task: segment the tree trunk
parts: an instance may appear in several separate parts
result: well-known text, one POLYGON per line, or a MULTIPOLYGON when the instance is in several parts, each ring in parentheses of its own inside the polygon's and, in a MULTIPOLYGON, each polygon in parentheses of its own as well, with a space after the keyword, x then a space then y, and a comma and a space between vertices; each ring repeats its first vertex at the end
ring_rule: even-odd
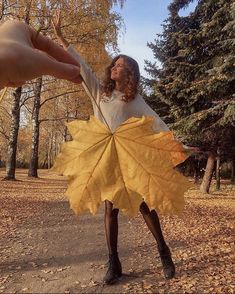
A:
POLYGON ((32 142, 31 155, 29 168, 28 172, 28 176, 31 177, 38 177, 38 156, 39 144, 40 124, 39 120, 40 104, 41 92, 42 82, 42 78, 37 78, 36 83, 34 90, 35 95, 32 122, 32 142))
MULTIPOLYGON (((8 148, 8 158, 6 164, 6 175, 5 180, 15 180, 16 160, 17 144, 20 119, 20 100, 22 91, 22 87, 18 87, 15 91, 13 95, 14 97, 12 111, 12 119, 10 135, 9 143, 8 148)), ((30 16, 30 12, 32 0, 26 4, 25 10, 25 14, 24 19, 27 24, 29 24, 30 16)), ((2 12, 3 12, 5 5, 3 4, 2 8, 2 12)))
POLYGON ((231 162, 231 183, 235 183, 235 158, 233 158, 231 162))
POLYGON ((51 165, 53 165, 55 161, 55 159, 57 155, 57 142, 55 134, 53 134, 52 140, 51 144, 52 142, 51 151, 51 165))
POLYGON ((220 151, 221 150, 217 149, 216 164, 216 191, 219 191, 220 189, 220 151))
MULTIPOLYGON (((69 127, 65 126, 64 133, 64 142, 67 142, 72 140, 72 137, 68 130, 68 128, 69 127)), ((69 122, 67 121, 66 121, 67 123, 69 122)))
POLYGON ((44 169, 48 169, 48 158, 47 153, 42 164, 42 168, 44 169))
POLYGON ((19 87, 14 91, 13 96, 13 104, 11 114, 12 115, 11 128, 9 139, 6 167, 6 175, 5 180, 15 180, 16 160, 17 145, 20 117, 20 101, 22 89, 23 88, 19 87))
POLYGON ((194 183, 196 183, 194 184, 199 183, 200 175, 200 163, 198 159, 195 159, 194 162, 194 183))
POLYGON ((52 147, 51 138, 49 138, 48 142, 47 157, 47 163, 48 169, 50 169, 52 165, 51 164, 52 151, 52 147))
POLYGON ((200 191, 204 193, 209 193, 210 186, 213 174, 214 167, 215 161, 215 154, 211 152, 208 157, 207 162, 206 169, 203 178, 200 188, 200 191))
POLYGON ((68 135, 69 135, 67 126, 65 126, 64 133, 64 142, 67 142, 68 140, 68 135))

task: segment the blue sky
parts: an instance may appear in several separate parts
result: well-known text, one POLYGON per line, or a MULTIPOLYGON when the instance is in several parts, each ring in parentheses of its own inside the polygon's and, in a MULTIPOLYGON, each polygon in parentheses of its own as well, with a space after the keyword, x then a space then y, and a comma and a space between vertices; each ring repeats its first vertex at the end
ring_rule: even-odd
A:
MULTIPOLYGON (((144 60, 156 61, 153 58, 152 50, 147 46, 147 42, 153 42, 156 37, 156 34, 162 32, 162 27, 161 25, 168 16, 168 12, 167 7, 173 0, 126 0, 122 9, 115 7, 115 10, 119 12, 123 18, 125 23, 126 31, 121 34, 118 42, 121 53, 128 55, 136 59, 139 64, 141 73, 143 76, 147 76, 147 74, 144 70, 144 60)), ((180 15, 186 15, 195 8, 197 1, 195 0, 190 4, 186 10, 181 11, 180 15)))

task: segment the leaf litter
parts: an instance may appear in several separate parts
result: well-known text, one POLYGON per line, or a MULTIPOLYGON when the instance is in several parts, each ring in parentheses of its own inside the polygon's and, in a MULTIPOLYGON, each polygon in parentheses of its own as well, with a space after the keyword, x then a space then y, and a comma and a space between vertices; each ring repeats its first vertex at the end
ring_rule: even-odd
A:
MULTIPOLYGON (((182 218, 169 216, 160 217, 165 238, 172 251, 172 256, 176 265, 176 277, 171 280, 165 280, 162 273, 162 269, 155 242, 144 223, 140 215, 128 221, 129 231, 125 239, 126 246, 130 245, 133 249, 127 257, 123 259, 125 276, 120 281, 119 285, 113 288, 107 287, 102 288, 102 292, 110 293, 118 286, 118 292, 131 293, 235 293, 234 274, 234 264, 235 256, 234 252, 235 190, 233 185, 222 181, 222 187, 221 192, 214 192, 212 187, 213 194, 208 195, 200 193, 197 186, 186 194, 186 208, 182 218)), ((7 265, 8 268, 4 268, 4 262, 14 255, 18 256, 24 252, 13 251, 11 242, 24 243, 20 238, 20 229, 25 228, 27 233, 27 224, 37 216, 42 215, 46 212, 51 201, 67 201, 63 194, 66 189, 66 178, 54 175, 47 171, 40 171, 40 179, 28 179, 26 170, 17 170, 17 177, 20 181, 15 182, 1 181, 0 202, 1 209, 0 214, 0 250, 1 260, 0 271, 4 273, 0 278, 0 292, 5 293, 8 284, 19 271, 24 269, 25 265, 20 266, 17 262, 7 265)), ((51 277, 55 273, 69 272, 71 268, 67 266, 52 268, 45 262, 40 265, 33 261, 28 265, 35 270, 35 275, 39 278, 41 273, 46 277, 41 276, 41 280, 46 284, 49 280, 46 276, 51 277)), ((81 292, 96 292, 96 288, 99 284, 95 279, 89 279, 86 284, 74 280, 74 287, 68 288, 70 293, 81 292)), ((104 266, 92 264, 92 268, 105 271, 104 266)), ((24 250, 33 255, 33 247, 24 246, 24 250)), ((33 291, 25 285, 21 285, 21 292, 33 291)), ((0 181, 4 176, 4 171, 0 169, 0 181)), ((68 222, 65 215, 63 221, 68 222)), ((35 237, 28 235, 29 239, 35 237)))

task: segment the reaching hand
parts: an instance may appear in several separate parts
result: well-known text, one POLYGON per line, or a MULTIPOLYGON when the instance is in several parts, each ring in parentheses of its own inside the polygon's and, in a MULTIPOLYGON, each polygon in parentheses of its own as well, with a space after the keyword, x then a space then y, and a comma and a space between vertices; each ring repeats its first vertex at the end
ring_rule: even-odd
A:
POLYGON ((81 82, 80 70, 78 62, 67 52, 58 45, 48 38, 37 32, 26 24, 16 20, 12 20, 4 23, 0 26, 0 89, 5 86, 10 86, 14 87, 23 85, 27 81, 43 75, 50 75, 61 79, 65 79, 77 83, 81 82))
POLYGON ((59 10, 57 10, 52 20, 52 24, 55 32, 58 38, 61 38, 62 37, 61 24, 61 11, 59 10))
POLYGON ((56 35, 58 39, 59 39, 62 44, 64 48, 66 48, 70 45, 69 44, 65 38, 63 36, 61 29, 61 13, 59 9, 55 14, 52 20, 52 24, 56 35))

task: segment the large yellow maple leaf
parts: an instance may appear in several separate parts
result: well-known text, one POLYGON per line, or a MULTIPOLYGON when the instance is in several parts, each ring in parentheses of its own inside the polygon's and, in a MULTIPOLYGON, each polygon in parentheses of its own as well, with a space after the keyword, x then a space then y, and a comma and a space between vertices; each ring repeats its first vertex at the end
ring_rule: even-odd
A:
POLYGON ((154 209, 162 213, 167 213, 180 214, 184 205, 184 193, 191 185, 187 179, 174 169, 174 166, 185 160, 187 156, 184 151, 182 144, 174 139, 172 132, 155 133, 152 129, 154 117, 144 117, 140 118, 131 118, 120 125, 114 133, 111 133, 109 129, 101 122, 92 116, 89 121, 85 121, 77 120, 67 124, 74 141, 62 144, 61 152, 58 156, 54 166, 53 170, 61 174, 68 176, 69 182, 66 194, 69 198, 71 207, 78 215, 87 211, 95 214, 101 202, 105 200, 109 200, 113 203, 115 208, 118 208, 130 216, 136 215, 139 209, 140 204, 145 201, 151 210, 154 209))

